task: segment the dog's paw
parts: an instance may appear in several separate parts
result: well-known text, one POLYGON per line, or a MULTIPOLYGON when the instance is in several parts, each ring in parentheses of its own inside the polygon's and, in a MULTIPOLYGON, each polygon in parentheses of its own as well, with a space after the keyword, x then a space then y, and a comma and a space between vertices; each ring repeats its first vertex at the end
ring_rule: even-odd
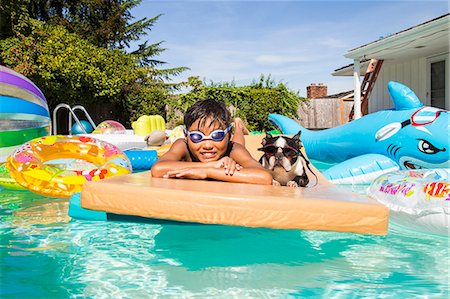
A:
POLYGON ((286 186, 289 187, 298 187, 298 186, 297 182, 293 181, 289 181, 286 186))
POLYGON ((278 181, 274 180, 272 180, 272 185, 275 186, 281 186, 281 185, 278 181))

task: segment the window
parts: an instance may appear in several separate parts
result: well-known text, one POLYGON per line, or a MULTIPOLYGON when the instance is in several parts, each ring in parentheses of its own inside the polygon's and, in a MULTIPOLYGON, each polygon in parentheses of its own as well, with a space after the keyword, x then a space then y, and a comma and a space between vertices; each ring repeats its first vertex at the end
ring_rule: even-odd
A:
POLYGON ((431 83, 430 94, 431 106, 439 108, 445 109, 446 83, 446 75, 445 70, 446 60, 438 61, 430 63, 430 85, 431 83))

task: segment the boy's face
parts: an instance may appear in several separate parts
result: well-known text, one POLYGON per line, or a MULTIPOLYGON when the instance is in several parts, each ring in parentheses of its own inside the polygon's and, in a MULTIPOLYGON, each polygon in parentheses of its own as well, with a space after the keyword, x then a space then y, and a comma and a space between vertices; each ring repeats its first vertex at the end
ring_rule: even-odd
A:
MULTIPOLYGON (((215 141, 207 137, 201 141, 196 143, 192 141, 188 135, 187 140, 189 148, 192 154, 201 162, 207 162, 216 161, 220 159, 225 153, 227 149, 230 136, 231 135, 227 133, 223 140, 219 141, 215 141)), ((209 136, 213 131, 218 130, 225 130, 226 126, 222 124, 218 121, 211 123, 211 119, 207 118, 200 126, 200 119, 196 120, 188 129, 187 127, 188 132, 199 131, 205 136, 209 136)))

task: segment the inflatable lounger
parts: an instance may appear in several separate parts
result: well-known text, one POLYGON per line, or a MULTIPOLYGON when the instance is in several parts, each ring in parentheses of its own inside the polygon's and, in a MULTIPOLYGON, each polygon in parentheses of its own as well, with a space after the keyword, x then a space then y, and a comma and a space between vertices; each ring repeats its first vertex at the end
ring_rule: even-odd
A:
MULTIPOLYGON (((152 178, 149 171, 130 175, 124 175, 104 180, 88 182, 84 184, 80 200, 81 208, 121 215, 132 215, 157 219, 208 224, 216 224, 284 229, 328 230, 332 231, 382 235, 387 234, 388 220, 388 209, 374 200, 339 188, 328 182, 317 170, 313 169, 319 178, 316 186, 309 188, 296 188, 243 184, 213 181, 152 178)), ((255 158, 261 154, 256 150, 260 145, 262 135, 246 136, 246 146, 255 158)))

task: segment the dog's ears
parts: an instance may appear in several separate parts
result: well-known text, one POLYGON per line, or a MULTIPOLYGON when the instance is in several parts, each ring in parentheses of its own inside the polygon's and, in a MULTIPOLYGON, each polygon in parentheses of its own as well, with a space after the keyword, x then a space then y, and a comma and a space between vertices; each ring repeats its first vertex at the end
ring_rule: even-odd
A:
POLYGON ((301 131, 300 129, 299 132, 295 135, 293 136, 292 140, 299 145, 299 148, 302 148, 303 147, 303 143, 300 138, 302 132, 301 131))
POLYGON ((266 134, 265 138, 273 138, 273 137, 269 132, 265 132, 265 136, 266 134))
MULTIPOLYGON (((262 140, 261 143, 263 146, 266 145, 268 137, 269 138, 273 138, 271 134, 267 132, 265 132, 265 136, 262 140)), ((257 149, 260 150, 262 149, 257 149)))
POLYGON ((298 141, 300 141, 300 137, 302 132, 301 131, 300 129, 299 132, 295 135, 293 136, 293 140, 298 141))

